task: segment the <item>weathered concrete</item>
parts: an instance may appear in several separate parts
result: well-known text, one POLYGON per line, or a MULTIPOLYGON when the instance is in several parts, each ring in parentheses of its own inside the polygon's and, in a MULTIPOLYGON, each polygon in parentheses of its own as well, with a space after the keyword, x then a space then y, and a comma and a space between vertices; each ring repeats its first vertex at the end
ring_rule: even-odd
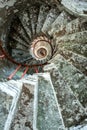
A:
POLYGON ((80 42, 82 43, 78 43, 77 41, 77 43, 72 41, 68 42, 63 42, 60 44, 59 42, 58 46, 58 50, 65 49, 68 51, 70 51, 74 52, 78 54, 80 54, 86 57, 87 57, 87 44, 85 40, 84 39, 84 43, 80 42))
POLYGON ((11 130, 33 130, 33 124, 34 110, 34 96, 35 90, 34 92, 35 87, 34 89, 35 86, 30 84, 27 84, 25 83, 22 88, 22 90, 20 98, 18 103, 17 114, 16 112, 15 117, 13 121, 11 126, 11 130))
POLYGON ((50 9, 50 7, 46 5, 42 5, 40 8, 39 15, 38 14, 38 19, 36 31, 38 33, 40 33, 46 18, 48 13, 50 9))
POLYGON ((72 17, 66 12, 64 11, 61 13, 60 14, 55 20, 52 24, 49 30, 48 31, 49 35, 51 35, 51 36, 57 31, 60 29, 64 29, 63 28, 66 24, 72 20, 72 17))
POLYGON ((64 126, 60 110, 56 97, 56 95, 51 81, 49 73, 45 73, 43 74, 39 74, 38 79, 38 104, 37 119, 37 129, 40 130, 63 130, 65 129, 64 126))
POLYGON ((13 98, 13 97, 9 95, 8 94, 1 91, 0 92, 0 129, 3 130, 4 129, 4 125, 7 119, 12 102, 13 98))
POLYGON ((39 10, 39 4, 37 8, 37 6, 31 6, 29 9, 29 14, 31 22, 32 29, 33 37, 36 33, 36 30, 38 18, 39 10))
POLYGON ((19 17, 24 28, 25 29, 29 39, 29 41, 31 37, 32 39, 32 31, 31 22, 29 16, 30 18, 29 13, 27 9, 25 11, 21 11, 19 17))
POLYGON ((52 7, 51 9, 48 13, 45 21, 42 28, 42 32, 45 33, 46 33, 51 26, 51 25, 55 20, 58 16, 59 15, 59 11, 57 7, 55 5, 53 9, 52 7))
POLYGON ((49 62, 54 63, 55 63, 57 68, 62 75, 64 79, 68 84, 72 90, 73 90, 74 94, 85 108, 87 108, 87 100, 85 99, 87 99, 86 95, 87 97, 87 77, 85 77, 85 75, 77 69, 75 68, 77 67, 75 67, 66 60, 64 60, 66 59, 62 57, 64 56, 62 56, 58 54, 59 55, 57 55, 49 62))
MULTIPOLYGON (((73 49, 73 52, 65 49, 60 49, 58 50, 61 55, 64 56, 65 59, 69 61, 68 62, 72 63, 73 65, 86 75, 87 75, 87 58, 81 55, 77 54, 78 52, 78 50, 76 51, 77 53, 74 53, 75 49, 73 49)), ((86 52, 87 52, 87 51, 86 50, 86 52)))
POLYGON ((70 12, 72 13, 70 14, 73 14, 77 16, 80 16, 87 17, 87 1, 85 0, 67 0, 69 1, 65 0, 62 0, 61 2, 64 6, 67 11, 70 12))
POLYGON ((71 126, 78 124, 83 120, 86 118, 86 114, 85 110, 77 98, 74 94, 70 87, 70 86, 67 82, 63 77, 59 71, 60 71, 54 64, 52 69, 52 67, 49 66, 51 65, 46 65, 48 66, 45 66, 44 70, 46 71, 50 71, 51 77, 52 82, 55 90, 58 102, 60 106, 62 115, 64 120, 65 126, 69 128, 71 126))
POLYGON ((57 34, 55 34, 55 38, 57 39, 56 42, 56 44, 65 43, 69 42, 70 43, 83 43, 81 44, 86 43, 87 37, 87 31, 81 31, 83 32, 78 32, 73 34, 65 35, 61 37, 61 35, 59 38, 57 34))
POLYGON ((0 119, 1 117, 2 121, 0 125, 0 129, 9 130, 11 125, 14 114, 16 110, 17 105, 21 90, 22 84, 17 82, 18 81, 9 81, 11 82, 1 83, 0 81, 0 91, 1 89, 0 94, 2 97, 0 99, 0 103, 1 101, 3 105, 2 105, 0 109, 1 109, 1 114, 0 119), (3 119, 3 115, 4 113, 4 117, 3 119))
POLYGON ((1 83, 0 81, 0 93, 1 97, 0 102, 4 103, 2 104, 4 105, 0 106, 1 113, 0 113, 2 118, 0 118, 2 121, 0 125, 0 129, 9 130, 9 129, 14 130, 31 128, 30 129, 36 128, 36 117, 37 101, 37 77, 35 76, 30 76, 25 79, 17 81, 12 80, 7 82, 1 83), (3 115, 4 113, 4 117, 3 115), (13 124, 12 122, 13 120, 13 124))
MULTIPOLYGON (((83 74, 87 74, 87 46, 86 42, 87 38, 87 20, 80 18, 76 18, 73 16, 80 16, 87 17, 87 1, 73 0, 74 1, 68 0, 57 1, 55 0, 45 0, 47 1, 39 0, 41 1, 35 0, 20 0, 22 1, 14 0, 10 0, 6 1, 2 0, 0 2, 0 36, 2 41, 6 43, 6 37, 8 33, 13 36, 13 40, 10 43, 18 49, 24 49, 21 57, 20 50, 15 51, 15 48, 14 51, 13 58, 16 57, 18 62, 22 62, 22 58, 24 58, 23 60, 26 64, 26 60, 28 60, 29 65, 36 64, 39 62, 38 61, 30 59, 29 55, 29 48, 31 45, 32 38, 42 34, 41 29, 46 33, 47 31, 53 38, 53 42, 52 44, 53 48, 53 52, 57 50, 57 53, 52 57, 53 59, 49 62, 55 63, 55 67, 51 71, 52 83, 48 75, 44 74, 38 75, 39 79, 39 89, 37 87, 37 78, 36 80, 31 75, 28 80, 13 81, 9 84, 8 82, 4 83, 0 83, 1 87, 0 88, 0 94, 2 97, 0 101, 4 103, 1 104, 7 104, 0 106, 0 110, 4 109, 2 113, 0 113, 3 120, 1 120, 1 129, 3 129, 5 121, 5 130, 9 129, 11 124, 11 130, 12 129, 16 130, 21 129, 29 130, 28 129, 56 130, 60 129, 64 129, 63 119, 66 127, 72 126, 72 128, 66 128, 71 130, 76 129, 86 129, 85 122, 83 126, 82 123, 86 117, 87 105, 87 77, 83 74), (16 34, 9 32, 10 26, 12 20, 14 24, 18 19, 13 19, 14 13, 18 13, 17 14, 19 18, 19 22, 14 25, 13 23, 16 34), (59 10, 59 6, 61 6, 61 2, 65 7, 69 14, 63 9, 59 10), (17 105, 19 94, 20 96, 19 102, 17 105), (13 124, 10 123, 14 117, 13 124), (37 94, 39 94, 38 97, 38 103, 37 102, 37 94), (18 110, 16 114, 14 109, 18 110), (74 125, 78 125, 75 129, 74 125), (58 52, 62 55, 57 55, 58 52), (56 6, 57 2, 60 4, 56 6), (37 103, 39 108, 37 110, 37 103), (5 101, 6 97, 9 98, 5 101), (49 30, 49 26, 52 25, 49 30), (58 8, 53 9, 57 6, 58 8), (73 14, 75 15, 70 15, 70 13, 73 14), (60 15, 58 14, 60 10, 60 15), (25 46, 26 42, 28 44, 25 46), (11 110, 9 115, 9 110, 11 110), (35 9, 32 8, 35 6, 35 9), (17 85, 14 83, 17 82, 17 85), (4 114, 5 111, 5 116, 3 116, 4 114), (31 9, 29 13, 30 7, 31 9), (8 93, 6 92, 11 91, 8 93), (18 26, 15 27, 18 24, 18 26), (32 35, 37 34, 38 35, 32 35), (25 50, 28 49, 28 51, 25 50), (39 93, 37 91, 39 90, 39 93)), ((0 80, 5 82, 10 72, 12 72, 13 68, 7 67, 4 68, 2 63, 0 59, 0 74, 2 74, 0 80)), ((21 74, 22 74, 19 70, 19 76, 13 79, 20 78, 21 74)), ((34 70, 30 70, 34 74, 34 70)))
POLYGON ((56 32, 55 30, 55 35, 60 36, 71 34, 78 32, 81 32, 87 30, 86 23, 87 25, 87 19, 82 18, 78 18, 74 20, 73 20, 67 24, 67 25, 62 28, 59 28, 56 32))

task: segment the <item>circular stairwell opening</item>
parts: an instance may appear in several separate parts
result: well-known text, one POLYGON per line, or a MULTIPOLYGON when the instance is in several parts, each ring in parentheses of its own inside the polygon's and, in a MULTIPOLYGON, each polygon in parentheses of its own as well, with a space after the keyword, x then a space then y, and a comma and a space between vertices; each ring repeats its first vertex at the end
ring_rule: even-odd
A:
POLYGON ((13 15, 12 14, 10 18, 9 16, 7 31, 5 41, 2 46, 3 51, 5 52, 6 58, 12 62, 13 63, 9 63, 13 66, 17 66, 12 68, 16 68, 19 65, 23 66, 22 71, 24 71, 26 66, 27 66, 30 68, 27 73, 32 74, 36 72, 43 72, 43 66, 48 63, 48 61, 52 58, 54 49, 54 47, 52 43, 52 39, 50 35, 48 34, 47 29, 48 31, 48 26, 52 24, 52 23, 57 17, 59 15, 59 11, 57 7, 58 6, 50 6, 49 4, 45 4, 37 3, 39 4, 30 5, 24 9, 13 15), (50 19, 52 16, 52 21, 50 19), (46 28, 46 32, 45 30, 46 28), (38 69, 35 69, 36 68, 38 69))

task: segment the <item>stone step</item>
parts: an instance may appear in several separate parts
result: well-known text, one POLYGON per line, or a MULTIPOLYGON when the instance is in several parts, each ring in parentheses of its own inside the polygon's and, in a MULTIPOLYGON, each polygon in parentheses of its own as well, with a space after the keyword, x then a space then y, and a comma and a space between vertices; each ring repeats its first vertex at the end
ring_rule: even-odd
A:
POLYGON ((55 31, 55 35, 60 36, 62 36, 75 33, 77 32, 81 32, 87 30, 86 26, 87 24, 87 19, 80 18, 76 18, 78 19, 73 20, 66 25, 61 29, 61 27, 59 30, 55 31))
POLYGON ((75 1, 70 0, 66 1, 67 0, 62 0, 61 3, 65 8, 65 10, 66 10, 70 13, 74 15, 83 17, 87 17, 87 12, 86 14, 87 10, 87 1, 85 0, 81 1, 77 0, 75 1))
POLYGON ((23 26, 26 31, 29 38, 31 39, 32 38, 32 34, 31 23, 28 11, 26 10, 22 12, 20 12, 19 18, 23 26))
POLYGON ((40 9, 38 17, 37 25, 36 30, 37 34, 40 33, 43 26, 45 20, 50 9, 50 7, 46 5, 42 5, 40 8, 40 9))
POLYGON ((83 45, 81 41, 81 43, 77 43, 70 41, 72 42, 66 42, 59 44, 58 43, 58 48, 61 49, 61 48, 66 49, 68 50, 76 53, 84 56, 85 57, 87 57, 87 45, 86 41, 83 45))
POLYGON ((33 36, 36 34, 36 30, 38 18, 39 10, 39 5, 38 7, 36 6, 32 6, 29 8, 29 12, 31 23, 32 28, 33 36))
POLYGON ((82 124, 77 126, 70 127, 69 129, 66 130, 87 130, 87 121, 86 124, 82 124))
POLYGON ((11 80, 7 82, 0 82, 0 94, 1 96, 0 101, 2 105, 0 107, 0 112, 1 110, 0 117, 0 121, 1 121, 0 125, 0 129, 9 130, 20 130, 24 129, 24 130, 28 128, 28 129, 32 129, 36 128, 36 116, 37 102, 38 86, 38 79, 36 75, 30 75, 26 78, 21 80, 15 80, 17 81, 11 80))
POLYGON ((82 43, 82 44, 86 43, 87 37, 87 31, 81 31, 83 32, 78 32, 73 34, 65 35, 61 37, 60 37, 56 35, 55 34, 56 44, 60 44, 63 43, 61 44, 65 43, 64 44, 68 42, 72 44, 73 43, 82 43))
POLYGON ((49 30, 48 29, 48 34, 51 36, 57 31, 60 29, 62 29, 66 24, 72 20, 69 14, 64 11, 56 18, 56 19, 52 24, 49 30))
MULTIPOLYGON (((26 30, 25 29, 23 25, 23 21, 22 23, 20 18, 19 17, 21 16, 17 17, 19 16, 15 16, 13 19, 12 25, 11 26, 11 30, 15 31, 13 32, 16 33, 21 37, 23 37, 23 40, 24 38, 27 43, 31 40, 30 39, 29 35, 28 35, 26 30)), ((11 33, 12 33, 12 32, 11 31, 11 33)))
POLYGON ((10 39, 10 41, 13 46, 14 47, 19 44, 20 46, 24 46, 21 48, 25 48, 30 47, 28 46, 32 43, 28 40, 27 42, 24 37, 20 37, 22 36, 18 34, 13 33, 15 34, 13 34, 9 37, 10 39), (14 45, 14 43, 15 43, 15 44, 14 45))
POLYGON ((29 129, 36 130, 34 129, 36 126, 36 116, 37 112, 36 114, 37 106, 37 97, 38 91, 37 93, 38 89, 37 83, 38 79, 37 81, 37 76, 28 76, 27 78, 19 81, 20 82, 24 83, 23 84, 19 100, 17 107, 16 114, 15 112, 14 120, 12 122, 11 126, 11 130, 23 130, 27 129, 25 130, 29 129))
POLYGON ((37 128, 34 130, 38 129, 39 130, 65 130, 65 129, 62 118, 58 102, 57 101, 56 95, 53 87, 49 73, 45 73, 43 74, 39 74, 38 77, 38 103, 37 118, 37 128))
MULTIPOLYGON (((11 33, 11 38, 14 43, 14 41, 17 42, 16 44, 19 43, 21 46, 28 47, 30 43, 30 41, 26 41, 26 39, 21 35, 15 32, 12 34, 11 33)), ((15 46, 17 45, 14 45, 14 47, 15 46)))
POLYGON ((0 112, 1 110, 0 115, 0 129, 9 130, 11 125, 12 121, 13 120, 17 105, 21 90, 22 86, 22 85, 21 81, 20 83, 16 81, 10 81, 6 82, 0 82, 0 103, 3 105, 0 105, 0 112))
POLYGON ((78 69, 83 73, 86 75, 87 75, 87 58, 81 55, 65 49, 59 49, 59 53, 63 56, 64 56, 64 57, 67 61, 71 63, 78 69))
POLYGON ((59 105, 61 109, 61 111, 63 118, 65 126, 69 128, 70 127, 77 124, 81 121, 85 119, 86 117, 86 112, 84 108, 74 94, 70 87, 70 86, 64 78, 64 74, 63 77, 60 72, 58 71, 60 71, 59 68, 58 68, 54 65, 50 66, 52 65, 49 65, 45 66, 44 70, 46 71, 50 71, 52 81, 56 94, 59 105))
POLYGON ((59 11, 58 8, 55 7, 51 8, 51 9, 47 15, 47 16, 42 28, 42 32, 45 33, 47 32, 51 25, 55 20, 58 16, 59 15, 59 11))
POLYGON ((62 56, 59 54, 55 56, 50 62, 50 63, 54 63, 55 64, 57 68, 60 72, 62 74, 63 78, 68 84, 73 91, 75 95, 84 107, 87 108, 87 77, 80 71, 74 66, 70 63, 62 56))

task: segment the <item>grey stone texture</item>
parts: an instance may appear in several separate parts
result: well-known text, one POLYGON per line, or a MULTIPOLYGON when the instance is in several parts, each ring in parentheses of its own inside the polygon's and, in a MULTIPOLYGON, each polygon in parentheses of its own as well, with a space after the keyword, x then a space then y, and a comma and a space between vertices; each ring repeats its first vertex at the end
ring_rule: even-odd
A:
MULTIPOLYGON (((7 46, 6 42, 10 28, 11 21, 13 20, 15 30, 18 29, 18 32, 14 35, 10 31, 10 37, 11 35, 15 42, 11 42, 10 44, 17 46, 17 49, 22 48, 23 54, 26 58, 22 57, 21 59, 21 54, 20 50, 15 51, 15 49, 13 50, 14 54, 12 55, 18 62, 22 62, 22 58, 24 58, 24 63, 27 59, 30 65, 38 63, 38 61, 32 59, 29 55, 29 48, 31 45, 31 41, 38 35, 45 33, 49 38, 54 38, 50 41, 53 48, 53 55, 50 61, 48 66, 45 66, 45 71, 50 72, 50 74, 47 73, 30 76, 25 79, 17 81, 10 81, 6 82, 9 75, 15 69, 15 65, 7 63, 7 60, 0 60, 0 97, 1 95, 0 101, 1 105, 0 106, 0 125, 1 129, 7 130, 11 129, 12 130, 65 130, 63 129, 72 130, 87 130, 87 41, 87 0, 45 0, 47 1, 42 0, 38 1, 39 0, 20 0, 22 1, 16 0, 0 0, 0 38, 3 42, 3 47, 7 46), (13 18, 14 14, 18 14, 20 22, 17 22, 18 19, 13 18), (16 23, 19 25, 15 27, 16 23)), ((20 73, 13 78, 18 80, 21 76, 21 75, 24 70, 22 67, 22 70, 17 72, 20 73)), ((33 73, 36 71, 30 69, 28 73, 32 72, 33 73)))
POLYGON ((73 125, 77 125, 78 124, 87 117, 86 112, 84 108, 80 102, 79 101, 75 94, 70 87, 70 83, 69 85, 67 81, 64 77, 66 76, 61 75, 60 70, 57 66, 56 67, 54 63, 53 68, 52 68, 48 65, 49 66, 45 66, 44 70, 47 71, 49 71, 51 75, 51 79, 56 93, 57 98, 60 108, 63 118, 65 126, 68 128, 73 125))
POLYGON ((11 130, 33 130, 33 116, 34 116, 33 114, 34 110, 33 112, 34 104, 34 86, 30 84, 24 84, 22 88, 22 90, 18 104, 17 112, 16 113, 14 117, 14 119, 11 126, 11 130))
MULTIPOLYGON (((69 61, 67 62, 70 62, 72 64, 78 69, 86 75, 87 75, 87 58, 82 55, 79 54, 74 52, 76 49, 77 48, 73 49, 73 52, 66 49, 59 49, 59 53, 64 56, 65 59, 69 61)), ((77 50, 76 52, 78 52, 77 50)), ((69 49, 70 49, 70 48, 69 47, 69 49)))
POLYGON ((51 9, 48 13, 42 28, 42 32, 46 33, 47 31, 48 33, 48 29, 49 29, 51 25, 55 20, 58 16, 59 15, 59 11, 57 7, 55 6, 52 8, 51 9))
POLYGON ((67 11, 71 12, 71 14, 73 14, 77 16, 79 15, 80 16, 87 17, 87 12, 86 14, 87 10, 87 1, 85 0, 81 1, 83 0, 67 0, 69 1, 65 0, 61 0, 61 2, 64 6, 67 11))
POLYGON ((3 130, 4 128, 5 123, 7 119, 10 109, 12 103, 13 97, 5 93, 0 91, 0 130, 3 130))
MULTIPOLYGON (((67 13, 68 12, 62 11, 52 24, 50 27, 50 29, 48 31, 49 35, 53 36, 52 35, 56 33, 54 32, 56 32, 60 29, 64 29, 63 28, 67 23, 71 21, 73 17, 69 16, 71 15, 67 13)), ((55 36, 56 35, 54 35, 54 36, 55 36)))
POLYGON ((62 130, 66 129, 64 127, 62 118, 59 106, 57 102, 56 95, 52 84, 51 81, 49 73, 45 73, 43 74, 42 74, 37 77, 39 77, 38 80, 38 104, 37 119, 37 129, 40 130, 62 130))
POLYGON ((62 75, 64 79, 68 84, 73 91, 75 96, 77 97, 82 104, 83 106, 87 108, 87 103, 86 98, 87 100, 86 95, 87 97, 87 90, 86 92, 87 86, 87 77, 75 67, 70 63, 66 60, 64 59, 66 58, 62 58, 64 57, 58 54, 55 58, 50 61, 54 63, 55 63, 58 69, 62 75))

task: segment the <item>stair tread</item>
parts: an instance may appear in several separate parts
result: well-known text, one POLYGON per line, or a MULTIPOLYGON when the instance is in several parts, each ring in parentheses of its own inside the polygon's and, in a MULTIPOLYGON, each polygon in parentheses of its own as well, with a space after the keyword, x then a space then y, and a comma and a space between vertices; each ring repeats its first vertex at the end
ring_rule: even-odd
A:
POLYGON ((50 129, 51 130, 55 130, 59 129, 64 130, 64 126, 60 112, 59 106, 58 106, 56 97, 51 81, 49 73, 45 73, 43 74, 39 74, 38 77, 38 105, 37 120, 37 129, 44 130, 50 129))
POLYGON ((55 36, 56 42, 57 44, 69 42, 72 43, 80 43, 85 44, 87 39, 87 31, 81 31, 83 32, 79 32, 72 34, 61 36, 59 37, 56 33, 55 36))
POLYGON ((46 5, 42 5, 40 8, 38 17, 37 26, 36 30, 37 34, 40 33, 43 26, 45 20, 50 9, 50 7, 46 5))
POLYGON ((18 22, 16 23, 14 22, 12 26, 15 30, 14 29, 14 33, 16 33, 20 36, 24 38, 27 43, 31 40, 30 39, 27 33, 27 32, 24 27, 20 19, 19 18, 18 16, 16 19, 13 20, 18 22))
POLYGON ((78 99, 74 94, 70 87, 70 86, 64 78, 62 77, 65 77, 61 75, 60 71, 56 66, 55 68, 55 63, 53 66, 53 69, 51 65, 51 68, 49 65, 45 66, 44 70, 46 71, 50 71, 50 73, 53 85, 56 93, 57 99, 61 109, 61 111, 65 125, 65 126, 69 128, 69 127, 74 125, 80 122, 83 117, 85 120, 86 116, 86 113, 84 108, 81 103, 80 103, 78 99), (78 117, 79 114, 79 119, 78 117))
MULTIPOLYGON (((3 123, 1 126, 0 124, 0 129, 9 130, 12 122, 13 116, 14 115, 17 104, 20 94, 22 85, 16 81, 10 81, 6 82, 2 82, 4 83, 0 82, 0 94, 2 97, 1 99, 0 97, 0 101, 3 101, 3 105, 5 106, 2 106, 1 114, 0 117, 2 121, 1 123, 3 123), (4 110, 8 112, 6 112, 4 113, 4 117, 3 119, 3 114, 4 110), (3 128, 1 128, 2 126, 3 125, 3 128), (2 115, 2 119, 1 117, 2 115)), ((1 106, 0 108, 1 110, 1 106)))
MULTIPOLYGON (((6 120, 3 124, 4 130, 14 129, 15 130, 19 129, 20 130, 25 129, 27 127, 27 123, 30 121, 31 122, 31 126, 29 126, 30 130, 32 128, 33 130, 33 123, 35 115, 35 111, 37 103, 36 104, 37 98, 37 76, 35 75, 29 75, 28 77, 21 80, 16 80, 18 81, 11 80, 7 82, 0 82, 0 96, 1 94, 3 99, 0 98, 0 102, 1 101, 3 100, 6 105, 9 105, 9 110, 7 114, 8 114, 6 120), (3 98, 6 97, 7 97, 7 99, 3 98), (7 94, 6 95, 6 96, 3 95, 7 94), (10 105, 9 104, 10 101, 10 105), (26 118, 25 116, 26 114, 26 118), (19 122, 21 123, 18 123, 19 122)), ((6 109, 8 109, 8 106, 6 106, 6 109)), ((4 110, 4 106, 2 109, 4 110)), ((1 124, 0 127, 1 129, 1 124)), ((4 116, 5 118, 5 115, 4 116)))
POLYGON ((76 53, 85 57, 87 57, 87 45, 86 40, 84 44, 81 42, 77 43, 79 42, 72 42, 74 41, 66 42, 66 41, 60 44, 59 42, 58 47, 59 48, 68 49, 66 50, 71 51, 75 53, 76 53))
POLYGON ((60 54, 64 56, 64 58, 70 62, 78 69, 82 72, 87 75, 87 57, 84 57, 84 56, 74 52, 67 50, 64 48, 63 49, 59 49, 60 54))
POLYGON ((59 54, 55 56, 54 59, 53 59, 49 62, 55 63, 58 69, 66 81, 73 91, 75 95, 84 107, 87 108, 87 97, 86 99, 87 95, 87 90, 86 92, 87 86, 87 78, 83 73, 70 63, 62 56, 59 54))
MULTIPOLYGON (((64 27, 57 30, 55 32, 57 35, 62 36, 72 34, 77 32, 81 32, 87 30, 86 26, 87 22, 87 20, 82 18, 77 18, 73 20, 72 21, 67 23, 64 27)), ((54 33, 54 35, 55 35, 55 34, 54 33)))
POLYGON ((51 35, 52 35, 58 30, 61 28, 62 28, 70 21, 71 21, 70 15, 64 11, 56 18, 56 19, 52 24, 49 30, 48 29, 48 34, 51 35))
POLYGON ((47 16, 42 28, 42 32, 46 33, 50 27, 51 25, 58 16, 59 15, 59 11, 58 8, 54 7, 55 8, 51 8, 48 14, 47 15, 47 16))
POLYGON ((67 10, 72 14, 77 15, 75 16, 87 17, 87 14, 85 13, 87 10, 87 1, 86 0, 82 1, 76 0, 78 1, 67 0, 69 1, 63 0, 61 2, 61 3, 65 8, 67 10))
POLYGON ((27 81, 27 84, 25 80, 25 83, 23 85, 19 100, 19 102, 16 114, 15 113, 14 119, 11 125, 11 129, 18 130, 16 129, 21 130, 26 129, 27 125, 29 125, 28 127, 29 129, 33 129, 33 122, 34 118, 33 120, 34 114, 34 108, 35 110, 34 105, 35 100, 34 102, 35 98, 35 88, 36 86, 30 83, 30 85, 27 81), (30 122, 31 125, 27 124, 30 122))
POLYGON ((33 36, 36 34, 36 30, 38 18, 39 11, 39 7, 35 6, 31 6, 29 9, 29 12, 31 23, 32 28, 33 36))
POLYGON ((21 12, 19 16, 19 18, 23 26, 26 31, 29 38, 31 39, 32 35, 32 31, 31 33, 32 29, 31 31, 31 25, 29 16, 27 10, 26 10, 22 12, 21 12))

